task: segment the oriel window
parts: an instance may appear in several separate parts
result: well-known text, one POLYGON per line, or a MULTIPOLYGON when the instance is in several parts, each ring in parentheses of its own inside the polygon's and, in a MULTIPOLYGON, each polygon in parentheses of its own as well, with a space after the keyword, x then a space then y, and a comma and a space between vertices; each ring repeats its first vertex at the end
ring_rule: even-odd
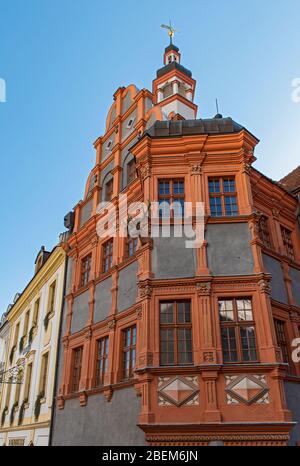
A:
POLYGON ((256 338, 255 325, 253 316, 252 303, 251 299, 219 299, 219 315, 221 326, 221 333, 223 356, 224 363, 239 363, 255 362, 258 360, 256 344, 256 338))
POLYGON ((210 209, 212 217, 233 216, 238 216, 238 210, 237 195, 235 177, 212 177, 208 179, 209 189, 210 209))
POLYGON ((160 302, 160 361, 162 366, 183 366, 193 364, 192 331, 191 308, 191 301, 172 301, 170 302, 160 302))
POLYGON ((133 378, 133 373, 136 363, 136 326, 133 326, 123 330, 122 335, 123 342, 122 343, 122 359, 123 363, 122 374, 123 380, 129 379, 133 378))

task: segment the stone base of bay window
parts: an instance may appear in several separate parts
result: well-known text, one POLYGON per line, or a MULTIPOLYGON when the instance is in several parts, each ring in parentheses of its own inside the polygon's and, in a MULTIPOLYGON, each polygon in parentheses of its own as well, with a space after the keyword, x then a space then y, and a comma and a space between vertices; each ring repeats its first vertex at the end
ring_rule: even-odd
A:
POLYGON ((267 423, 255 424, 211 424, 191 425, 144 425, 138 425, 145 433, 146 442, 151 446, 243 446, 287 446, 289 439, 289 433, 293 427, 293 423, 289 423, 271 424, 267 423))

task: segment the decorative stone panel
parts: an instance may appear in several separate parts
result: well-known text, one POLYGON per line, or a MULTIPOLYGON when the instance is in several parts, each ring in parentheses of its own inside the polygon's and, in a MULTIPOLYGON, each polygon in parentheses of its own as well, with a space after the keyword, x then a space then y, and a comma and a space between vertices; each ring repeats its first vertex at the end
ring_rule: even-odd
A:
POLYGON ((245 404, 249 405, 256 404, 269 404, 269 389, 267 385, 266 378, 264 375, 240 375, 236 376, 225 376, 226 386, 227 404, 245 404))
POLYGON ((199 406, 199 388, 198 377, 188 377, 176 376, 174 377, 160 377, 158 380, 158 402, 159 406, 174 406, 180 407, 184 405, 189 406, 199 406))

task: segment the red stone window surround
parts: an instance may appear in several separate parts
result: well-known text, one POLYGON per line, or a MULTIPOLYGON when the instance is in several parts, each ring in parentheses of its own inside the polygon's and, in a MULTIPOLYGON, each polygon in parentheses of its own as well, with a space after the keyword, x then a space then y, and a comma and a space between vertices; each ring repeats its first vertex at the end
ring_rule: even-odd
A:
POLYGON ((258 361, 255 326, 253 315, 252 304, 251 299, 241 298, 226 299, 219 299, 219 314, 221 329, 221 334, 223 357, 224 364, 235 363, 249 363, 258 361))
POLYGON ((170 302, 160 302, 160 364, 163 366, 185 366, 193 364, 192 331, 191 308, 191 301, 172 301, 170 302))
POLYGON ((281 227, 281 231, 284 249, 285 250, 285 254, 292 260, 295 260, 295 254, 292 239, 292 232, 286 228, 282 226, 281 227))
POLYGON ((136 238, 128 237, 126 241, 126 257, 133 257, 136 252, 138 248, 138 238, 136 238))
POLYGON ((133 158, 127 165, 127 184, 130 184, 136 177, 136 166, 135 161, 133 158))
POLYGON ((218 217, 227 216, 231 217, 236 216, 239 214, 237 197, 237 193, 235 176, 228 176, 224 177, 209 177, 208 180, 209 193, 210 211, 212 217, 218 217))
POLYGON ((185 183, 184 179, 158 179, 158 192, 159 214, 160 218, 182 218, 184 215, 185 189, 185 183), (174 203, 174 208, 170 210, 170 206, 174 203))
POLYGON ((102 245, 102 273, 107 273, 111 270, 113 261, 113 239, 111 239, 107 241, 102 245))
POLYGON ((95 387, 99 387, 103 386, 105 381, 104 380, 107 369, 108 357, 108 348, 109 338, 108 336, 100 338, 96 343, 97 345, 96 362, 95 383, 95 387))
POLYGON ((84 257, 81 261, 81 267, 80 282, 80 286, 84 287, 85 286, 89 283, 90 278, 91 266, 92 258, 92 254, 88 254, 88 255, 84 257))
POLYGON ((122 379, 124 380, 133 379, 133 373, 136 363, 136 325, 131 327, 127 328, 122 331, 122 379))
POLYGON ((259 237, 262 242, 264 246, 271 249, 273 246, 271 239, 270 231, 269 226, 269 222, 268 218, 264 215, 260 218, 258 225, 258 231, 259 237))
POLYGON ((276 333, 277 343, 281 350, 283 363, 290 364, 289 352, 288 347, 286 333, 286 325, 284 321, 278 319, 274 319, 275 331, 276 333))
POLYGON ((105 201, 108 202, 112 200, 113 196, 113 177, 112 179, 108 181, 105 185, 105 201))
POLYGON ((83 348, 81 345, 80 347, 73 349, 72 354, 72 360, 71 381, 71 392, 74 393, 78 392, 79 388, 81 373, 82 364, 83 348))

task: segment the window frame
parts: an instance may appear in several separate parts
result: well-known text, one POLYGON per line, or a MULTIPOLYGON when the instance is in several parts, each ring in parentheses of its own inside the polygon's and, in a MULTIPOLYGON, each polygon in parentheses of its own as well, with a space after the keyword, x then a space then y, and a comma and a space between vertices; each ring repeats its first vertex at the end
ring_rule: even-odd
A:
POLYGON ((70 392, 75 394, 79 392, 80 388, 80 384, 82 369, 82 363, 84 347, 83 348, 83 345, 72 349, 72 361, 70 379, 70 392), (80 356, 78 360, 78 362, 76 358, 77 353, 80 353, 80 356), (75 387, 75 383, 76 381, 76 385, 75 387))
POLYGON ((136 360, 137 352, 136 354, 137 346, 137 324, 132 325, 127 327, 121 330, 121 347, 122 355, 121 360, 122 364, 121 369, 121 377, 122 381, 132 380, 134 377, 134 370, 136 366, 136 360), (126 356, 129 352, 129 367, 127 370, 125 364, 126 360, 126 356), (127 345, 127 333, 130 332, 130 343, 131 344, 127 345), (134 365, 133 363, 134 360, 134 365))
POLYGON ((113 177, 106 182, 104 187, 105 191, 104 195, 105 199, 105 202, 110 202, 113 198, 114 179, 114 178, 113 177))
POLYGON ((185 210, 184 205, 186 198, 186 182, 185 177, 177 177, 163 178, 157 177, 157 189, 158 211, 159 219, 163 221, 164 220, 169 220, 169 219, 178 221, 183 219, 185 215, 185 210), (170 207, 170 216, 168 217, 163 215, 160 208, 160 202, 168 202, 170 207), (171 209, 171 207, 175 202, 179 201, 183 201, 183 208, 180 216, 175 214, 174 209, 171 209), (169 194, 160 194, 160 183, 169 183, 169 194), (175 193, 174 189, 175 183, 183 183, 183 193, 175 193))
POLYGON ((84 287, 87 286, 90 280, 90 276, 92 264, 92 253, 89 253, 81 259, 80 268, 80 287, 84 287))
POLYGON ((95 373, 94 384, 95 388, 101 388, 105 383, 105 376, 107 372, 108 364, 109 337, 109 334, 101 337, 96 340, 95 357, 95 373))
MULTIPOLYGON (((192 299, 169 299, 164 300, 159 300, 159 333, 160 367, 189 367, 194 365, 193 337, 192 307, 192 299), (179 360, 179 337, 178 339, 179 330, 190 330, 191 334, 191 357, 192 361, 187 363, 181 363, 179 360), (162 360, 162 342, 163 344, 161 332, 164 330, 169 330, 173 332, 173 363, 163 363, 162 360), (182 303, 190 304, 190 322, 180 323, 178 317, 178 304, 182 303), (169 323, 162 323, 162 318, 161 305, 164 304, 172 304, 173 322, 169 323)), ((189 341, 185 339, 184 341, 189 341)))
MULTIPOLYGON (((223 363, 225 365, 231 364, 235 365, 240 364, 256 364, 260 361, 258 349, 257 334, 256 329, 256 325, 253 306, 253 298, 250 296, 239 296, 235 297, 218 297, 217 301, 218 311, 218 315, 220 326, 220 334, 221 344, 223 363), (244 358, 242 342, 241 329, 243 328, 253 328, 254 332, 255 348, 256 359, 252 359, 246 360, 244 358), (225 351, 231 354, 232 350, 225 350, 223 343, 223 337, 222 333, 223 329, 230 329, 234 328, 234 335, 237 359, 235 362, 234 360, 226 361, 224 355, 225 351), (239 310, 237 306, 237 301, 251 301, 251 306, 252 320, 239 320, 239 310), (233 321, 222 321, 221 316, 220 302, 224 302, 225 301, 232 301, 233 305, 232 310, 234 319, 233 321)), ((251 347, 248 347, 248 354, 250 354, 251 347)), ((244 313, 248 310, 244 308, 244 313)), ((228 342, 228 336, 227 339, 228 342)))
POLYGON ((284 249, 285 254, 290 260, 295 261, 295 250, 292 237, 293 232, 289 229, 282 225, 280 225, 282 241, 284 249))
POLYGON ((113 264, 113 258, 114 242, 113 238, 108 239, 110 240, 105 241, 102 245, 101 250, 102 248, 101 261, 101 270, 103 274, 108 273, 111 271, 113 264), (107 246, 109 246, 108 255, 107 252, 107 246), (108 267, 107 264, 107 259, 109 259, 108 263, 108 267))
POLYGON ((133 182, 136 178, 137 177, 136 172, 136 165, 135 160, 133 157, 126 165, 126 175, 127 185, 128 185, 133 182))
POLYGON ((258 225, 258 235, 261 241, 265 247, 269 249, 273 249, 273 244, 270 227, 269 223, 269 219, 266 215, 262 215, 259 220, 258 225))
POLYGON ((226 217, 233 218, 239 216, 239 207, 237 186, 236 179, 236 175, 223 175, 221 176, 208 176, 207 181, 208 188, 209 204, 210 214, 212 218, 219 218, 226 217), (235 197, 236 203, 236 213, 232 214, 227 213, 226 207, 226 203, 225 199, 235 197), (213 214, 212 209, 211 200, 216 198, 220 199, 221 203, 220 202, 221 210, 221 215, 213 214), (224 184, 225 180, 229 181, 234 181, 234 191, 225 191, 224 184), (218 181, 220 190, 219 192, 211 191, 210 188, 210 183, 213 181, 218 181))
POLYGON ((287 330, 286 328, 287 324, 285 320, 275 317, 274 318, 274 324, 275 328, 276 340, 277 344, 281 351, 281 354, 282 362, 288 364, 290 367, 291 363, 289 351, 288 340, 287 330))

